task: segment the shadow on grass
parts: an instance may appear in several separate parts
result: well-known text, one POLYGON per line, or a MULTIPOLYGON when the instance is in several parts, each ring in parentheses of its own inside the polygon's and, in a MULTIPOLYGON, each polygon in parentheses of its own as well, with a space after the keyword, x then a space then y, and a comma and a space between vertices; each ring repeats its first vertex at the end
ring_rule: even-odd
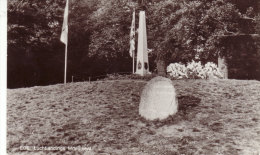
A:
POLYGON ((179 96, 178 99, 178 112, 174 115, 170 116, 167 118, 163 120, 159 120, 159 119, 152 121, 148 121, 143 118, 141 118, 141 121, 145 123, 148 126, 153 125, 158 128, 163 126, 166 125, 172 125, 184 120, 188 121, 192 121, 192 120, 198 112, 199 111, 195 109, 199 104, 201 100, 200 98, 195 97, 191 95, 187 96, 179 96))

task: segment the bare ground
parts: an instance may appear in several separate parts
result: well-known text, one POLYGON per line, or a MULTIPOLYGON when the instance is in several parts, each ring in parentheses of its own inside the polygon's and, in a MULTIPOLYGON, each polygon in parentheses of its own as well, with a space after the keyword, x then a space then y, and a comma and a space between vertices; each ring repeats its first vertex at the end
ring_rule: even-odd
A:
POLYGON ((8 90, 7 117, 8 127, 7 132, 7 138, 8 154, 93 154, 122 154, 149 155, 153 154, 158 155, 179 155, 183 154, 212 155, 220 154, 231 155, 241 154, 248 155, 258 155, 260 151, 260 81, 224 80, 181 80, 173 81, 175 85, 178 97, 179 105, 179 112, 175 115, 165 120, 148 122, 138 115, 138 110, 140 94, 147 81, 129 80, 119 80, 117 81, 107 81, 70 83, 65 86, 61 84, 58 85, 16 89, 8 90), (50 148, 55 146, 66 147, 66 150, 33 150, 37 147, 43 146, 50 148), (24 146, 30 146, 30 149, 20 148, 24 146), (68 150, 68 146, 77 148, 68 150), (91 148, 91 150, 84 150, 81 148, 91 148))

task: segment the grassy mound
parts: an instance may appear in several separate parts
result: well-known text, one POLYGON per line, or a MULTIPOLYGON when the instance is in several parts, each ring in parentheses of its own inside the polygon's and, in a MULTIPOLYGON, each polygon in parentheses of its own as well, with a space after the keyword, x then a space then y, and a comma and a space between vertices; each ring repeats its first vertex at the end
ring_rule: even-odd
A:
POLYGON ((149 122, 140 117, 138 113, 138 109, 141 90, 148 81, 136 80, 111 80, 113 81, 82 82, 59 85, 8 90, 7 116, 8 126, 7 132, 8 154, 105 154, 134 154, 138 155, 185 154, 223 154, 227 155, 242 154, 256 154, 260 153, 260 128, 259 124, 260 120, 260 82, 256 81, 222 80, 213 81, 207 80, 178 80, 174 82, 177 93, 179 105, 179 113, 162 121, 155 121, 149 122), (46 149, 42 149, 43 145, 46 149), (64 149, 56 149, 59 147, 64 149))

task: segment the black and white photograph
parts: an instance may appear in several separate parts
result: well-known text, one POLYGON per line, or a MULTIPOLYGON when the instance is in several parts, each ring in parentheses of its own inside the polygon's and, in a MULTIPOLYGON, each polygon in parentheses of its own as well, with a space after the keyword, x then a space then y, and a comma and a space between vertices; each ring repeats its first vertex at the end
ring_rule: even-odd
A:
POLYGON ((1 41, 1 55, 5 60, 0 66, 0 81, 5 81, 2 102, 4 119, 1 134, 6 139, 0 143, 4 149, 4 154, 13 155, 260 155, 260 0, 6 0, 6 12, 0 11, 1 23, 6 25, 1 32, 2 39, 6 37, 6 42, 1 41))

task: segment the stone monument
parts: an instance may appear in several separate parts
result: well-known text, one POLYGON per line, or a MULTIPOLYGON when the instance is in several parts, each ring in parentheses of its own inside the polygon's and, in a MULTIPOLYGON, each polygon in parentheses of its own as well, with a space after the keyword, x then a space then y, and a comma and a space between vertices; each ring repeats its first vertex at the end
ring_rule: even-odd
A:
POLYGON ((139 16, 139 21, 138 38, 138 42, 137 55, 136 70, 136 74, 143 76, 150 73, 149 70, 148 56, 147 45, 147 37, 146 26, 145 11, 140 11, 139 16))
POLYGON ((225 57, 220 57, 219 55, 218 60, 218 67, 221 73, 223 73, 223 77, 224 79, 228 79, 228 68, 227 64, 226 59, 225 57))
POLYGON ((158 76, 149 81, 144 88, 142 92, 141 97, 139 108, 139 114, 143 117, 148 120, 153 120, 158 119, 160 120, 165 119, 169 116, 174 114, 177 113, 178 107, 178 102, 176 96, 176 92, 172 82, 170 79, 159 76, 158 76))

